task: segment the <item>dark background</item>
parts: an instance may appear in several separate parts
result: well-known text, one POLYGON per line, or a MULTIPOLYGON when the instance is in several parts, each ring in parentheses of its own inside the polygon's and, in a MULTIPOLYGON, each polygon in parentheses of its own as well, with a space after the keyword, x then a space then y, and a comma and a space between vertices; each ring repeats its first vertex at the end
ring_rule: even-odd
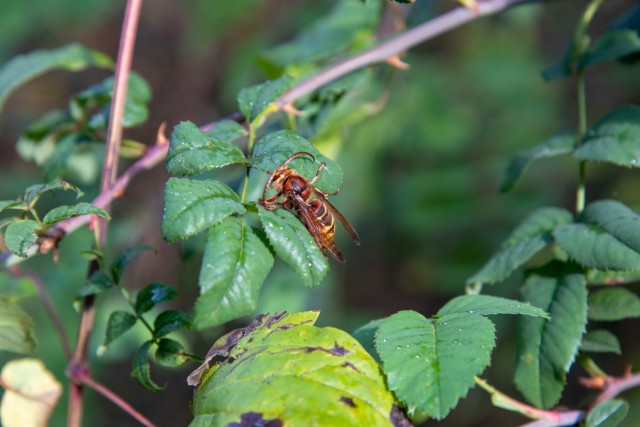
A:
MULTIPOLYGON (((359 232, 363 243, 355 248, 342 230, 337 239, 348 261, 344 266, 335 263, 321 287, 305 289, 290 270, 278 263, 265 282, 258 311, 323 309, 318 323, 352 331, 369 320, 409 308, 429 316, 451 298, 464 292, 464 280, 479 269, 516 224, 536 206, 554 205, 573 209, 578 167, 563 157, 535 165, 510 195, 498 192, 507 162, 517 151, 532 146, 563 127, 576 127, 575 90, 571 82, 544 83, 539 72, 559 57, 571 35, 583 2, 554 2, 545 6, 527 5, 497 17, 479 20, 413 49, 405 59, 412 69, 397 74, 383 91, 389 98, 380 112, 344 130, 340 145, 329 147, 343 167, 346 179, 335 203, 359 232)), ((204 124, 236 111, 235 94, 243 87, 266 79, 256 60, 261 51, 289 39, 332 7, 332 1, 247 0, 236 2, 154 0, 143 5, 133 65, 154 89, 147 124, 127 131, 125 137, 152 144, 159 124, 166 122, 169 130, 182 119, 204 124)), ((137 177, 123 197, 115 202, 109 242, 111 252, 136 244, 154 245, 159 253, 141 255, 128 269, 124 283, 133 292, 152 281, 172 283, 182 294, 174 306, 188 310, 197 295, 200 239, 194 239, 181 246, 164 244, 159 232, 162 212, 162 192, 167 176, 162 165, 137 177)), ((20 53, 78 42, 113 56, 117 54, 124 2, 57 0, 4 0, 0 17, 0 64, 20 53)), ((166 391, 155 394, 139 388, 129 377, 132 352, 147 337, 141 328, 129 332, 102 357, 95 356, 109 312, 125 305, 121 297, 115 293, 100 297, 91 349, 93 374, 161 426, 186 425, 191 418, 188 405, 192 392, 183 378, 196 366, 190 365, 173 371, 154 366, 152 372, 156 382, 167 385, 166 391)), ((17 155, 14 145, 23 127, 53 108, 63 108, 71 95, 105 78, 107 71, 90 70, 79 73, 53 72, 35 80, 11 96, 0 117, 0 199, 14 198, 28 185, 42 181, 41 171, 17 155)), ((56 303, 70 339, 76 336, 78 316, 70 302, 86 276, 86 262, 78 252, 91 247, 91 234, 84 229, 63 240, 59 266, 47 256, 27 261, 23 267, 39 271, 56 303)), ((616 106, 640 102, 638 68, 613 64, 594 67, 587 75, 587 98, 590 124, 616 106)), ((475 389, 444 422, 429 421, 426 425, 461 426, 518 425, 526 419, 492 407, 485 392, 475 389)), ((588 198, 617 198, 638 209, 637 172, 598 165, 589 169, 588 198)), ((520 398, 511 383, 514 361, 513 317, 497 318, 498 340, 491 367, 482 375, 504 392, 520 398)), ((23 304, 36 321, 40 357, 65 386, 63 353, 36 298, 23 304)), ((604 355, 595 359, 616 376, 638 359, 637 320, 607 324, 621 339, 623 356, 604 355)), ((86 392, 85 426, 137 425, 132 419, 91 390, 86 392)), ((193 353, 203 354, 224 329, 185 334, 181 339, 193 353)), ((573 406, 584 404, 593 393, 584 390, 576 381, 585 372, 575 366, 562 403, 573 406)), ((594 33, 600 32, 629 2, 620 1, 605 5, 595 20, 594 33)), ((518 273, 504 283, 485 289, 486 293, 517 298, 520 277, 518 273)), ((418 0, 412 15, 418 21, 448 5, 418 0)), ((639 393, 631 392, 632 408, 624 426, 640 424, 639 393)), ((64 425, 67 395, 60 400, 51 425, 64 425)), ((0 272, 0 287, 15 286, 17 281, 0 272)), ((95 192, 95 187, 87 186, 87 201, 95 192)), ((228 328, 246 324, 243 318, 228 328)), ((373 72, 383 76, 384 65, 373 72)))

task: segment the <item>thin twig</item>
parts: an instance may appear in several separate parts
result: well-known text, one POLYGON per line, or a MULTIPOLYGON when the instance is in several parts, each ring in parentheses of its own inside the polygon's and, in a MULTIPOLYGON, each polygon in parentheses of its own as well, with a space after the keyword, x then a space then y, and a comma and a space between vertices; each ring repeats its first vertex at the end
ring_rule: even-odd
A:
POLYGON ((135 409, 127 402, 115 393, 102 384, 93 379, 93 378, 89 376, 81 379, 82 383, 91 388, 112 402, 141 423, 143 425, 149 427, 155 427, 155 425, 135 409))
MULTIPOLYGON (((123 24, 116 66, 106 142, 106 153, 101 182, 101 194, 109 191, 116 179, 118 168, 118 160, 122 135, 122 125, 127 91, 140 12, 143 0, 129 0, 127 4, 123 24)), ((86 371, 88 376, 88 367, 86 361, 88 343, 93 327, 95 312, 94 301, 95 297, 91 295, 83 298, 83 303, 76 347, 73 359, 68 366, 67 371, 71 382, 70 387, 68 426, 73 427, 80 427, 82 415, 83 388, 77 377, 77 373, 86 371)), ((103 218, 98 218, 95 229, 97 246, 103 248, 106 242, 107 222, 103 218)), ((89 275, 98 267, 94 259, 90 262, 89 275)), ((103 208, 109 212, 111 203, 107 203, 103 208)))

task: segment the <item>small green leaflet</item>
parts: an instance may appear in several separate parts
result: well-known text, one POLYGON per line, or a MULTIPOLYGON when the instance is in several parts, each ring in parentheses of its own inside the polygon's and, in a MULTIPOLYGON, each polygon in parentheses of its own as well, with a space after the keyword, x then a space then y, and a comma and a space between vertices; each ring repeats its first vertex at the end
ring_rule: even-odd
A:
POLYGON ((193 321, 190 316, 178 310, 168 310, 159 314, 154 321, 154 338, 161 338, 174 332, 181 330, 188 330, 193 328, 193 321))
POLYGON ((79 71, 91 66, 102 68, 110 68, 114 65, 108 56, 100 52, 88 49, 78 44, 72 44, 61 48, 49 50, 39 50, 26 54, 17 56, 0 68, 0 110, 11 92, 21 85, 38 76, 55 69, 64 69, 72 71, 79 71))
POLYGON ((313 238, 302 222, 292 213, 284 209, 269 211, 259 207, 258 212, 265 231, 269 240, 279 257, 296 272, 306 286, 313 286, 318 285, 329 269, 329 265, 313 238))
POLYGON ((617 354, 621 354, 620 344, 616 336, 607 330, 597 329, 589 332, 585 334, 581 342, 580 351, 589 352, 599 352, 597 353, 609 352, 617 354))
POLYGON ((604 401, 599 403, 589 411, 586 420, 585 427, 616 427, 627 415, 629 408, 629 404, 623 400, 617 399, 604 401))
POLYGON ((184 347, 177 341, 163 337, 158 343, 158 348, 156 349, 155 356, 156 361, 166 367, 175 367, 180 366, 188 361, 188 357, 184 355, 184 347))
POLYGON ((4 299, 0 299, 0 350, 8 351, 16 353, 27 354, 33 353, 36 346, 35 335, 31 318, 16 305, 8 302, 4 299))
POLYGON ((247 136, 247 132, 244 127, 237 122, 236 121, 224 119, 216 122, 206 131, 210 136, 225 143, 232 143, 243 136, 247 136))
POLYGON ((38 237, 36 233, 40 228, 40 225, 36 222, 32 220, 18 220, 9 224, 5 230, 4 235, 4 240, 7 247, 13 254, 22 257, 26 257, 29 249, 32 245, 36 243, 38 237))
POLYGON ((48 227, 56 223, 67 219, 84 215, 96 215, 106 219, 109 221, 111 218, 109 214, 102 209, 97 207, 90 203, 82 202, 75 205, 69 205, 59 206, 50 210, 44 217, 42 221, 44 226, 48 227))
POLYGON ((382 321, 375 336, 375 347, 381 358, 389 387, 406 407, 410 416, 418 412, 426 413, 437 419, 443 419, 474 384, 474 376, 480 374, 490 362, 490 355, 495 343, 495 333, 493 323, 485 317, 471 314, 462 315, 456 314, 443 316, 436 319, 427 319, 418 313, 411 311, 401 311, 382 321))
POLYGON ((570 224, 562 224, 554 229, 553 235, 560 248, 567 253, 569 257, 583 266, 600 270, 609 270, 630 271, 640 269, 640 254, 613 236, 594 225, 572 223, 570 224))
POLYGON ((615 321, 630 318, 635 318, 640 317, 640 298, 634 293, 624 288, 616 287, 614 288, 606 288, 590 293, 588 300, 589 306, 588 318, 592 320, 603 321, 615 321))
POLYGON ((599 37, 590 49, 581 56, 578 66, 583 69, 596 64, 608 61, 616 60, 628 55, 636 53, 640 51, 640 38, 637 31, 629 29, 614 29, 606 32, 599 37))
POLYGON ((640 216, 623 204, 614 200, 600 200, 588 204, 584 210, 581 218, 585 222, 597 225, 636 252, 640 253, 640 216))
POLYGON ((572 215, 568 210, 551 207, 545 207, 537 210, 532 213, 518 226, 501 246, 497 253, 476 273, 467 280, 467 284, 480 283, 494 283, 503 280, 529 260, 552 241, 551 232, 557 225, 572 222, 572 215))
POLYGON ((175 127, 171 136, 169 149, 166 159, 168 173, 186 176, 191 176, 232 164, 248 164, 242 151, 235 145, 229 141, 225 141, 203 131, 191 122, 182 122, 175 127))
POLYGON ((144 343, 137 351, 132 362, 132 370, 131 374, 133 379, 141 386, 148 390, 156 392, 165 388, 159 386, 151 379, 150 372, 150 366, 148 360, 148 353, 153 341, 149 340, 144 343))
POLYGON ((588 134, 582 145, 573 152, 573 156, 580 160, 607 162, 626 167, 640 167, 640 106, 632 105, 619 108, 611 112, 598 122, 588 134))
POLYGON ((279 167, 292 155, 299 152, 307 152, 315 156, 315 162, 307 156, 302 156, 290 162, 289 167, 309 179, 313 179, 316 175, 318 168, 323 161, 327 166, 321 171, 320 177, 313 186, 326 193, 334 193, 339 189, 342 183, 343 171, 337 163, 323 155, 304 138, 288 130, 282 130, 267 134, 255 144, 252 159, 252 166, 257 169, 269 173, 273 172, 279 167))
POLYGON ((236 193, 224 183, 211 180, 196 180, 176 178, 170 178, 166 183, 164 202, 165 200, 162 228, 162 234, 165 240, 171 243, 190 237, 215 225, 232 214, 244 214, 246 211, 236 193))
POLYGON ((576 142, 575 132, 568 130, 564 130, 555 134, 540 144, 519 153, 508 165, 505 178, 500 190, 502 192, 507 192, 513 189, 517 182, 533 162, 540 159, 553 157, 571 154, 576 142))
POLYGON ((142 314, 150 310, 159 303, 176 299, 178 297, 178 293, 174 287, 172 286, 160 283, 151 283, 141 290, 136 296, 134 307, 137 314, 142 314))
POLYGON ((277 313, 258 316, 248 327, 233 332, 233 340, 223 336, 224 344, 216 343, 209 353, 212 357, 196 371, 207 370, 194 394, 192 408, 195 417, 190 426, 224 426, 250 419, 253 424, 267 420, 285 425, 368 426, 392 427, 391 415, 394 403, 393 395, 386 389, 384 379, 377 364, 356 340, 343 331, 329 327, 321 328, 313 326, 318 312, 291 313, 277 313), (259 414, 257 419, 250 414, 259 414))
POLYGON ((137 320, 136 316, 128 312, 120 310, 118 310, 111 313, 108 320, 104 340, 99 351, 99 352, 103 352, 109 344, 122 335, 134 326, 137 320))
POLYGON ((77 198, 81 197, 84 193, 80 189, 75 186, 64 181, 58 180, 57 180, 43 184, 36 184, 29 187, 25 190, 23 198, 25 202, 32 206, 36 203, 43 194, 49 191, 53 191, 59 189, 65 191, 71 190, 76 192, 76 196, 77 198))
POLYGON ((489 315, 506 314, 511 314, 524 315, 544 318, 550 321, 550 317, 544 310, 526 303, 512 300, 500 297, 481 295, 465 295, 459 296, 451 300, 438 311, 439 316, 455 314, 465 314, 465 313, 485 316, 489 315))
POLYGON ((240 109, 249 124, 251 123, 263 113, 267 108, 273 102, 288 90, 293 80, 290 76, 284 76, 274 80, 269 81, 242 89, 238 95, 238 104, 240 109))
POLYGON ((517 360, 514 380, 517 388, 529 402, 538 407, 549 408, 555 405, 560 398, 566 381, 566 374, 573 363, 584 332, 587 319, 587 302, 586 279, 579 269, 575 266, 558 263, 552 263, 542 268, 535 270, 528 277, 522 290, 523 300, 548 312, 551 316, 552 321, 524 316, 518 318, 517 337, 517 360))
POLYGON ((112 288, 114 284, 110 277, 101 271, 99 270, 93 273, 87 280, 77 293, 76 298, 83 298, 90 295, 95 295, 105 291, 112 288))
POLYGON ((260 287, 273 265, 273 256, 269 250, 253 231, 247 227, 240 218, 230 217, 210 229, 206 245, 199 277, 200 295, 195 304, 195 328, 201 329, 218 325, 250 313, 256 308, 260 287))

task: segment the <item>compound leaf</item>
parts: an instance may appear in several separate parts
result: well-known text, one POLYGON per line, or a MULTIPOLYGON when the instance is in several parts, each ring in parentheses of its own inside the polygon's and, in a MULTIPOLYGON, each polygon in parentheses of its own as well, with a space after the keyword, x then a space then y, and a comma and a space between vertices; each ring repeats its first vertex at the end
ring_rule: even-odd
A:
POLYGON ((278 256, 297 273, 306 286, 318 285, 329 269, 329 265, 313 238, 302 222, 292 213, 284 209, 278 209, 271 212, 259 207, 259 216, 269 240, 278 256))
POLYGON ((225 335, 223 344, 216 343, 209 353, 218 355, 216 359, 209 360, 196 371, 207 370, 194 394, 192 409, 195 417, 190 426, 223 426, 244 422, 248 425, 281 425, 390 426, 394 400, 392 394, 386 389, 384 379, 377 364, 353 337, 342 331, 328 327, 320 328, 313 325, 318 312, 292 313, 276 313, 258 316, 248 327, 234 332, 235 338, 230 342, 225 335), (215 348, 224 349, 216 354, 215 348))
POLYGON ((588 299, 589 307, 588 315, 590 320, 605 321, 613 321, 631 318, 640 317, 640 298, 634 293, 624 288, 616 287, 614 288, 607 288, 596 291, 590 294, 588 299))
POLYGON ((517 337, 517 360, 514 380, 517 388, 529 402, 539 407, 546 408, 554 406, 560 398, 566 381, 566 375, 575 358, 584 332, 587 319, 587 302, 586 279, 577 267, 553 263, 532 272, 527 279, 522 291, 523 299, 533 305, 539 307, 551 315, 551 321, 541 318, 523 316, 518 318, 517 337))
POLYGON ((170 178, 167 182, 165 190, 165 203, 162 227, 162 234, 165 240, 172 243, 178 240, 190 237, 221 222, 225 218, 233 214, 244 214, 246 211, 236 193, 224 183, 211 180, 195 180, 180 178, 170 178))
POLYGON ((406 405, 409 415, 419 412, 426 413, 437 419, 443 419, 460 399, 465 396, 474 383, 474 376, 479 375, 490 362, 490 355, 495 343, 495 331, 492 322, 485 317, 473 314, 461 314, 445 315, 437 319, 428 319, 413 311, 401 311, 380 322, 375 338, 375 346, 381 358, 389 387, 400 401, 406 405))
POLYGON ((195 325, 197 329, 215 326, 225 322, 250 313, 256 308, 260 286, 273 266, 273 257, 270 251, 253 231, 245 226, 241 218, 229 217, 210 230, 205 249, 199 279, 200 295, 195 305, 195 325))
POLYGON ((232 164, 246 164, 247 160, 241 150, 231 142, 225 141, 203 131, 192 122, 182 122, 175 127, 171 136, 169 149, 166 159, 168 173, 186 176, 191 176, 232 164))

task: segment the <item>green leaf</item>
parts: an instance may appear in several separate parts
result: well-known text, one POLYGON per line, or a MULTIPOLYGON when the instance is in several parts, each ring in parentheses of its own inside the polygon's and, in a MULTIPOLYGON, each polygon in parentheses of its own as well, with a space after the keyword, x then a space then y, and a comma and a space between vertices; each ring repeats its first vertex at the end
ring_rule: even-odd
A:
POLYGON ((150 368, 147 357, 150 347, 154 343, 151 340, 144 343, 137 351, 132 362, 132 370, 131 374, 133 379, 140 385, 148 390, 156 392, 161 391, 165 387, 161 387, 154 383, 150 375, 150 368))
POLYGON ((588 134, 582 145, 573 152, 573 156, 579 160, 607 162, 626 167, 640 167, 640 107, 633 105, 619 108, 611 112, 598 122, 588 134))
POLYGON ((485 317, 473 314, 462 314, 445 315, 437 319, 427 319, 418 313, 411 311, 401 311, 381 321, 375 339, 376 348, 381 358, 389 387, 406 407, 410 416, 416 412, 425 412, 437 419, 443 419, 474 384, 474 376, 479 375, 490 362, 490 355, 495 343, 495 331, 492 322, 485 317))
POLYGON ((239 138, 247 135, 247 132, 244 127, 237 122, 232 120, 220 120, 214 124, 212 128, 207 131, 210 136, 224 143, 232 143, 239 138))
POLYGON ((36 221, 30 220, 18 220, 9 224, 5 230, 4 235, 4 240, 7 247, 13 254, 22 257, 26 257, 29 249, 32 245, 36 243, 38 237, 36 233, 40 228, 40 226, 36 221))
POLYGON ((549 314, 539 308, 526 303, 499 297, 484 295, 462 295, 451 300, 438 311, 438 316, 457 314, 473 314, 480 315, 513 314, 540 317, 550 320, 549 314))
POLYGON ((551 207, 545 207, 537 210, 530 214, 511 234, 501 245, 498 251, 480 270, 467 280, 467 284, 476 283, 494 283, 503 280, 528 261, 537 253, 549 244, 552 240, 550 233, 557 225, 571 222, 573 216, 568 210, 551 207))
POLYGON ((56 143, 51 154, 46 159, 44 163, 44 178, 47 180, 57 179, 64 174, 71 158, 77 151, 79 145, 84 137, 82 134, 73 132, 62 136, 56 143))
POLYGON ((165 202, 162 227, 162 234, 165 240, 171 243, 190 237, 219 223, 224 219, 233 214, 243 214, 247 212, 240 202, 238 195, 224 183, 218 181, 206 180, 199 181, 188 179, 170 178, 166 184, 165 193, 165 202))
POLYGON ((177 310, 168 310, 159 314, 154 321, 154 338, 161 338, 171 333, 181 330, 188 330, 193 328, 193 319, 185 313, 177 310))
POLYGON ((238 105, 245 118, 248 123, 252 123, 258 116, 266 110, 268 106, 288 90, 293 80, 290 76, 284 76, 274 80, 269 81, 242 89, 238 95, 238 105))
POLYGON ((96 215, 104 218, 109 221, 111 218, 109 214, 102 209, 97 207, 90 203, 82 202, 75 205, 66 206, 59 206, 50 210, 43 218, 43 224, 48 227, 56 223, 67 219, 84 215, 96 215))
POLYGON ((0 299, 0 350, 9 351, 24 354, 29 354, 34 352, 36 347, 35 334, 31 318, 17 306, 8 302, 4 299, 0 299))
POLYGON ((63 69, 71 71, 79 71, 91 66, 102 68, 111 68, 113 64, 110 58, 104 54, 97 51, 88 49, 78 44, 72 44, 61 48, 50 50, 39 50, 26 54, 17 56, 0 68, 0 110, 10 93, 24 83, 49 71, 57 69, 63 69))
POLYGON ((337 163, 323 155, 304 138, 288 130, 282 130, 268 134, 258 141, 254 148, 252 159, 252 167, 270 173, 274 171, 279 167, 292 155, 299 152, 310 152, 315 158, 315 162, 305 155, 294 160, 287 166, 311 180, 316 176, 318 168, 323 161, 327 166, 321 171, 319 179, 313 186, 326 193, 336 192, 342 184, 343 172, 337 163))
POLYGON ((590 331, 584 335, 580 348, 581 351, 588 352, 609 352, 617 354, 621 354, 620 344, 616 336, 608 330, 599 329, 597 330, 590 331))
POLYGON ((184 347, 177 341, 163 337, 158 343, 158 347, 155 353, 155 358, 157 362, 164 366, 173 368, 180 366, 187 362, 190 359, 184 355, 184 347))
POLYGON ((112 342, 125 333, 135 325, 137 320, 136 316, 128 312, 118 310, 112 312, 109 317, 105 333, 105 337, 101 347, 105 348, 112 342))
POLYGON ((640 269, 640 254, 610 234, 596 227, 585 224, 572 223, 560 225, 553 231, 553 235, 561 249, 565 251, 571 259, 573 259, 583 266, 600 270, 614 270, 627 271, 640 269))
POLYGON ((377 319, 371 321, 357 329, 352 335, 363 347, 378 363, 382 363, 375 347, 375 336, 381 323, 385 320, 383 319, 377 319))
POLYGON ((590 410, 586 418, 585 427, 614 427, 620 424, 620 423, 627 415, 629 408, 628 403, 619 399, 613 399, 598 403, 597 405, 590 410))
POLYGON ((243 153, 237 146, 230 142, 224 141, 201 130, 194 124, 190 122, 182 122, 175 127, 171 137, 169 149, 166 159, 168 173, 186 176, 194 175, 232 164, 247 164, 248 162, 243 153))
POLYGON ((215 326, 250 313, 256 308, 260 287, 273 265, 273 257, 270 251, 251 229, 247 228, 241 219, 230 217, 211 229, 207 240, 199 279, 200 295, 195 305, 195 324, 197 329, 215 326))
POLYGON ((25 190, 24 195, 24 201, 30 205, 33 206, 42 195, 47 192, 56 190, 60 189, 64 191, 69 191, 67 190, 75 191, 77 198, 81 197, 84 193, 80 189, 75 186, 64 181, 58 180, 57 180, 43 184, 36 184, 29 187, 25 190))
POLYGON ((176 299, 178 297, 178 293, 174 287, 172 286, 160 283, 151 283, 144 288, 137 294, 134 306, 137 314, 142 314, 150 310, 159 303, 176 299))
POLYGON ((0 202, 0 212, 2 212, 6 210, 19 210, 24 211, 28 209, 28 207, 23 201, 17 200, 3 200, 1 201, 0 202))
POLYGON ((582 55, 579 61, 579 68, 584 69, 595 64, 620 59, 626 56, 640 51, 640 37, 637 31, 629 29, 614 29, 606 32, 599 37, 588 51, 582 55))
POLYGON ((588 299, 589 307, 588 315, 590 320, 605 321, 614 321, 623 319, 640 317, 640 299, 635 293, 623 288, 616 287, 614 288, 607 288, 599 290, 590 294, 588 299))
POLYGON ((508 165, 505 178, 500 190, 502 192, 507 192, 513 189, 515 185, 520 178, 526 171, 532 163, 539 159, 556 157, 562 155, 570 154, 575 146, 576 142, 575 132, 568 130, 564 130, 555 134, 540 144, 519 153, 508 165))
POLYGON ((142 252, 147 251, 156 251, 153 247, 146 245, 140 245, 127 248, 116 255, 116 256, 110 268, 111 274, 115 283, 119 284, 123 273, 125 269, 128 265, 136 256, 142 252))
POLYGON ((259 207, 259 213, 260 219, 269 240, 278 256, 290 267, 296 272, 306 286, 318 285, 329 269, 329 264, 304 224, 292 213, 284 209, 269 211, 259 207))
POLYGON ((358 342, 346 333, 331 327, 320 328, 313 325, 318 312, 288 314, 280 313, 259 316, 246 328, 235 331, 233 340, 223 336, 224 345, 214 344, 209 353, 212 357, 193 373, 198 374, 208 369, 193 397, 192 410, 195 418, 190 426, 228 425, 252 418, 251 425, 266 425, 263 420, 271 420, 272 424, 296 426, 392 426, 391 418, 394 402, 393 395, 387 390, 379 367, 358 342))
POLYGON ((620 202, 612 200, 602 200, 588 204, 582 214, 582 221, 597 225, 636 252, 640 252, 640 216, 620 202))
POLYGON ((111 279, 111 278, 101 271, 95 271, 87 280, 78 292, 76 298, 83 298, 90 295, 95 295, 103 292, 107 290, 112 288, 114 284, 111 279))
POLYGON ((557 263, 553 263, 532 272, 522 289, 523 299, 549 313, 552 320, 523 316, 518 318, 517 337, 517 360, 514 381, 518 389, 530 403, 538 407, 549 408, 555 405, 560 398, 566 381, 566 375, 573 362, 581 341, 587 319, 587 301, 586 280, 583 274, 575 267, 557 263))

